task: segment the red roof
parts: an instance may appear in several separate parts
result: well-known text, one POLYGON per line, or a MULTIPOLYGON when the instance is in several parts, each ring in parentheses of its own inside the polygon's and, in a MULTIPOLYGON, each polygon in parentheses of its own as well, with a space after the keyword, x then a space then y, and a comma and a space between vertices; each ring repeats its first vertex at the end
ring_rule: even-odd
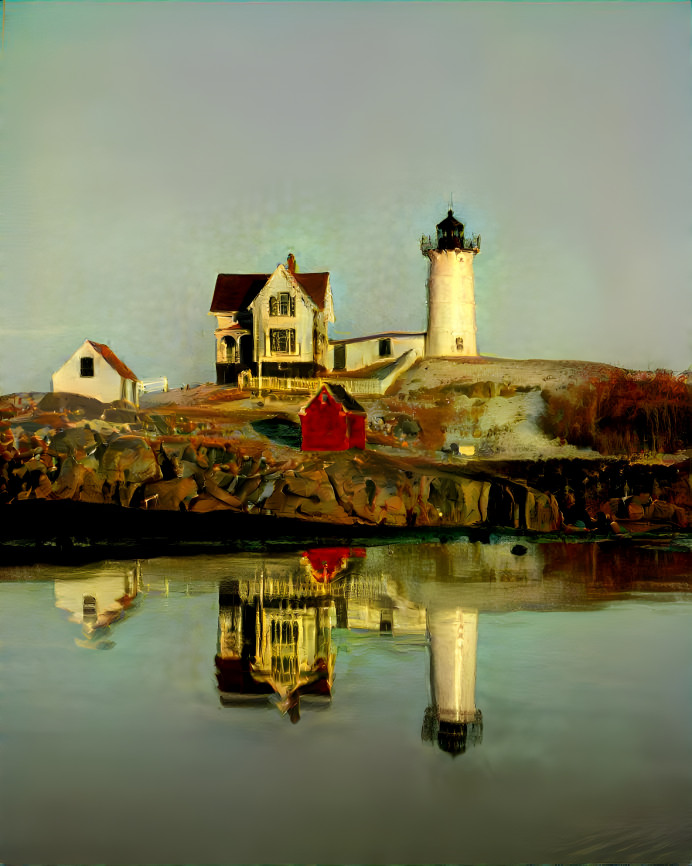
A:
POLYGON ((329 276, 328 272, 322 273, 303 273, 293 274, 293 276, 320 310, 324 310, 329 276))
POLYGON ((265 285, 270 275, 266 274, 218 274, 210 311, 215 312, 235 312, 246 309, 265 285))
POLYGON ((305 414, 309 406, 317 401, 322 391, 327 390, 335 401, 341 404, 347 412, 367 414, 365 410, 344 387, 336 383, 330 382, 323 382, 321 386, 304 407, 299 410, 299 414, 305 414))
POLYGON ((138 380, 136 376, 115 354, 107 345, 97 343, 88 339, 88 342, 121 377, 137 382, 138 380))
MULTIPOLYGON (((269 279, 272 274, 218 274, 210 311, 211 313, 236 312, 247 309, 269 279)), ((320 310, 324 309, 328 284, 329 272, 323 273, 300 273, 292 275, 307 294, 320 310)))

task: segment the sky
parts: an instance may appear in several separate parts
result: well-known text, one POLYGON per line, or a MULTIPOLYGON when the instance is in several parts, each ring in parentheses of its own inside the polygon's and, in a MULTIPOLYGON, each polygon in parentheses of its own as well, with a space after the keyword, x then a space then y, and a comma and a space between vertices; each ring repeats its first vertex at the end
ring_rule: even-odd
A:
POLYGON ((330 336, 342 338, 392 330, 425 330, 427 263, 418 249, 421 234, 433 234, 453 198, 455 215, 483 239, 475 265, 479 352, 503 357, 594 360, 640 369, 688 369, 692 363, 692 83, 690 71, 690 8, 688 3, 316 2, 8 2, 2 54, 1 122, 0 393, 50 389, 50 376, 87 338, 108 344, 142 379, 166 375, 172 386, 214 380, 214 320, 208 313, 217 273, 270 272, 293 251, 301 271, 330 271, 336 317, 330 336))

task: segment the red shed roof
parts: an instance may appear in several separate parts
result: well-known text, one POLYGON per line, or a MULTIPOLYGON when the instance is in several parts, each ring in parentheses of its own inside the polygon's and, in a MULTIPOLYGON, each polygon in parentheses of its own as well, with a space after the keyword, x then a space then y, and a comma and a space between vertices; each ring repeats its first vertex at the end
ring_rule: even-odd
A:
POLYGON ((139 380, 136 376, 117 356, 107 345, 97 343, 90 340, 86 340, 121 377, 137 382, 139 380))
POLYGON ((347 412, 362 414, 366 414, 365 410, 344 387, 335 383, 331 383, 324 382, 317 392, 313 396, 305 406, 299 410, 299 414, 305 414, 308 408, 319 396, 323 388, 327 390, 335 401, 343 405, 347 412))
MULTIPOLYGON (((211 313, 235 312, 247 309, 269 279, 272 274, 218 274, 210 311, 211 313)), ((307 294, 320 310, 324 309, 329 276, 328 272, 322 273, 300 273, 292 275, 307 294)))

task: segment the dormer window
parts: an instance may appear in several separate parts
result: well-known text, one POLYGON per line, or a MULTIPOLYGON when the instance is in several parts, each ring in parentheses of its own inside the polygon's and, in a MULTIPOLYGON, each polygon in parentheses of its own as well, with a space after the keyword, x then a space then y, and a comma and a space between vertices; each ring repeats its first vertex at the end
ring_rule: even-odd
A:
POLYGON ((85 356, 80 358, 80 377, 94 377, 94 361, 93 357, 89 356, 85 356))
POLYGON ((283 292, 269 298, 269 316, 295 316, 295 299, 287 292, 283 292))

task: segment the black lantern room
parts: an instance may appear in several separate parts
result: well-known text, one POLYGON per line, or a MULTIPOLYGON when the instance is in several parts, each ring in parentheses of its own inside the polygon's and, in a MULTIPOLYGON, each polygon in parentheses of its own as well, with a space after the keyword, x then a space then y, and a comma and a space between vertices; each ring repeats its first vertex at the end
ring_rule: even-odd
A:
POLYGON ((443 250, 464 249, 464 225, 455 218, 451 209, 450 209, 446 218, 436 226, 437 234, 438 250, 443 250))

